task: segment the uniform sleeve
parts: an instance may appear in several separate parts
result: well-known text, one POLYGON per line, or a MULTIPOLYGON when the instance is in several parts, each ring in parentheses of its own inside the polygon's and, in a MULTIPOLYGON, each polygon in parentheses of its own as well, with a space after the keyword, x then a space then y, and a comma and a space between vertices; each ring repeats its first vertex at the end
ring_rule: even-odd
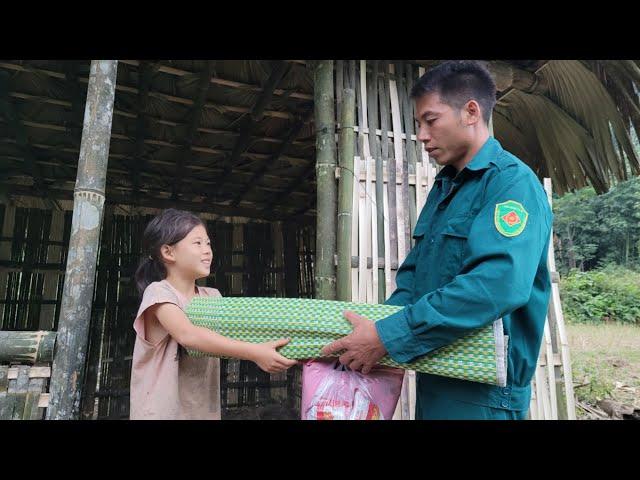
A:
MULTIPOLYGON (((408 305, 402 310, 375 323, 376 329, 390 356, 398 362, 408 362, 454 341, 475 329, 486 326, 528 303, 541 256, 548 243, 552 215, 546 199, 536 190, 535 179, 522 173, 513 174, 511 179, 506 178, 507 171, 497 174, 488 184, 483 207, 472 222, 468 236, 468 252, 460 273, 444 286, 423 296, 414 304, 408 305), (524 229, 519 231, 500 221, 500 215, 506 211, 497 209, 497 205, 506 203, 512 206, 514 201, 524 207, 527 214, 524 229)), ((506 222, 514 219, 506 217, 506 222)))

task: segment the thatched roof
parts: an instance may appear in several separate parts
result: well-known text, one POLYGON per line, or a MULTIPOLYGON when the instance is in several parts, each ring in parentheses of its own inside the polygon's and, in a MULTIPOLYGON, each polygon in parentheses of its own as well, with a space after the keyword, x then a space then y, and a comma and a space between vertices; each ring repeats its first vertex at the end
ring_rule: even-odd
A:
MULTIPOLYGON (((121 60, 119 64, 107 183, 107 200, 123 205, 162 206, 175 204, 219 214, 266 218, 280 218, 314 212, 315 185, 314 174, 315 150, 312 73, 306 61, 200 61, 178 60, 147 61, 121 60)), ((640 74, 639 61, 562 61, 517 60, 488 62, 499 86, 499 100, 494 113, 495 136, 508 148, 523 159, 541 176, 551 176, 558 191, 581 187, 588 181, 599 191, 605 191, 612 182, 640 172, 640 166, 629 139, 629 125, 640 128, 640 107, 637 91, 640 74)), ((0 173, 5 194, 39 196, 70 201, 75 179, 90 61, 0 61, 0 173)), ((427 67, 435 61, 414 61, 427 67)))

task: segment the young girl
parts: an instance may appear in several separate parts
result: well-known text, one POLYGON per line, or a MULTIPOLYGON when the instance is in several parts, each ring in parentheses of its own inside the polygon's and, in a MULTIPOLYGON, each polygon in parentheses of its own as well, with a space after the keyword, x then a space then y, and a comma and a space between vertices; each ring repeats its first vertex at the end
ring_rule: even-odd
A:
POLYGON ((253 361, 264 371, 272 373, 283 371, 297 363, 280 355, 275 349, 289 343, 288 339, 258 344, 229 339, 203 327, 194 326, 183 311, 194 295, 221 296, 217 289, 196 286, 195 281, 210 274, 212 251, 205 226, 199 218, 188 212, 169 208, 153 219, 145 230, 143 240, 145 256, 135 274, 136 283, 142 299, 133 327, 137 334, 133 353, 130 392, 130 419, 220 419, 219 359, 211 357, 192 357, 186 354, 182 346, 217 355, 253 361))

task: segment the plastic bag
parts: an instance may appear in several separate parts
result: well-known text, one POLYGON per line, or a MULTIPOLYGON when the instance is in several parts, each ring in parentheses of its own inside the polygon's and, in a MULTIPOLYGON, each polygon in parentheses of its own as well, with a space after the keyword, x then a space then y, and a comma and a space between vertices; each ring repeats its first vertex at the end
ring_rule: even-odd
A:
POLYGON ((301 414, 303 420, 391 420, 400 395, 404 374, 404 370, 376 365, 368 375, 347 369, 336 359, 309 360, 303 364, 301 414))

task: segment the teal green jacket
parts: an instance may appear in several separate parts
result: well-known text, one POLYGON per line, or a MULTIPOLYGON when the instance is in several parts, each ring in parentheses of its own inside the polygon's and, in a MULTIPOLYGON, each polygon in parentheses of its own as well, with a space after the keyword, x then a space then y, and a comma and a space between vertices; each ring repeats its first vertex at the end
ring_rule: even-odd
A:
POLYGON ((528 410, 531 394, 530 383, 536 367, 551 289, 547 258, 553 216, 543 187, 533 171, 515 156, 504 150, 496 139, 491 137, 459 175, 451 165, 443 168, 437 177, 417 221, 413 236, 416 243, 398 270, 396 280, 397 288, 386 303, 406 307, 397 313, 376 322, 377 331, 390 356, 398 362, 407 362, 450 343, 474 329, 487 326, 501 317, 508 340, 508 366, 507 387, 502 387, 426 374, 417 374, 416 387, 417 411, 421 411, 421 402, 433 395, 472 404, 515 411, 528 410))

